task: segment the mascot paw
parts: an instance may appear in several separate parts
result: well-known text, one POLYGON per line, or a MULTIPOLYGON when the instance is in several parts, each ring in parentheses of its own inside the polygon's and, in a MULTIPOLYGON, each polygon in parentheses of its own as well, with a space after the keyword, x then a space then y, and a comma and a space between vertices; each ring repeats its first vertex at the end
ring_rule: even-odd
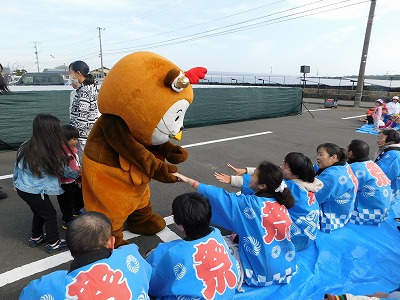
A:
POLYGON ((127 224, 127 228, 130 232, 138 234, 147 235, 153 235, 159 232, 165 228, 166 227, 166 223, 162 216, 161 216, 157 214, 153 214, 148 220, 142 223, 139 224, 131 223, 128 218, 127 224))
POLYGON ((174 165, 169 164, 167 165, 168 171, 168 173, 173 174, 171 173, 176 173, 178 170, 178 168, 174 165))
POLYGON ((173 151, 170 152, 167 159, 170 163, 177 164, 185 161, 188 157, 188 152, 184 149, 180 147, 176 147, 173 151))

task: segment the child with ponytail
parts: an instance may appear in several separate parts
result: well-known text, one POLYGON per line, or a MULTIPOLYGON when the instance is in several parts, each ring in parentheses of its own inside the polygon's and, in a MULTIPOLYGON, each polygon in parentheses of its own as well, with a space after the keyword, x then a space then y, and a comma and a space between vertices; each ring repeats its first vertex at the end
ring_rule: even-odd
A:
MULTIPOLYGON (((265 161, 259 165, 251 176, 250 187, 254 192, 250 194, 243 194, 230 193, 223 189, 218 187, 201 183, 178 173, 174 174, 179 180, 189 184, 210 201, 212 209, 212 223, 221 226, 238 234, 239 238, 238 247, 238 256, 233 255, 241 262, 241 281, 252 286, 267 286, 273 284, 280 284, 289 283, 297 268, 295 257, 295 248, 290 239, 290 227, 292 223, 288 211, 294 204, 294 200, 289 190, 283 180, 283 173, 281 168, 269 162, 265 161)), ((237 290, 242 289, 240 281, 237 290)))
MULTIPOLYGON (((314 193, 320 190, 323 186, 322 182, 315 177, 315 173, 311 159, 301 153, 295 152, 290 152, 285 157, 282 163, 281 167, 283 174, 284 181, 291 192, 295 202, 293 207, 289 209, 289 213, 292 220, 291 233, 291 240, 295 246, 297 252, 302 250, 313 244, 319 230, 319 218, 320 212, 318 203, 316 200, 314 193)), ((236 175, 229 175, 222 173, 214 173, 215 178, 223 183, 229 184, 233 187, 240 188, 242 193, 249 194, 255 193, 249 187, 251 176, 255 169, 251 167, 243 168, 237 168, 227 163, 228 168, 236 172, 236 175)))

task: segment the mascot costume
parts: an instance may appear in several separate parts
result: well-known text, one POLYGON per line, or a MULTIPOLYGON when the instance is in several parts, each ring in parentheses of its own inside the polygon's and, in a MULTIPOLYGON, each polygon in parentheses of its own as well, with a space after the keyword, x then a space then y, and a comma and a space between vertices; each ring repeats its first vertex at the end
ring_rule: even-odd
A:
POLYGON ((205 76, 207 69, 199 67, 184 72, 174 64, 161 56, 150 52, 137 52, 124 57, 112 68, 102 84, 98 98, 98 106, 102 115, 95 124, 85 146, 82 165, 83 194, 86 210, 104 213, 112 222, 117 247, 127 243, 123 238, 124 223, 126 222, 128 230, 136 234, 152 235, 162 230, 166 225, 163 217, 154 213, 151 206, 149 182, 152 179, 165 183, 177 182, 177 177, 171 174, 178 171, 175 165, 187 159, 189 153, 181 147, 169 142, 170 138, 180 139, 184 116, 186 111, 193 100, 193 90, 190 84, 196 83, 205 76))

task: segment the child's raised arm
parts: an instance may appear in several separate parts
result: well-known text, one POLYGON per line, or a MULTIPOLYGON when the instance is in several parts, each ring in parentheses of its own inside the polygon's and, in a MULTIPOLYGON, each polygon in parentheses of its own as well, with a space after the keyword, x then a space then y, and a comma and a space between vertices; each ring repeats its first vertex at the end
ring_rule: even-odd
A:
MULTIPOLYGON (((230 184, 232 180, 231 176, 223 173, 219 173, 215 172, 214 175, 216 179, 222 183, 229 184, 230 184)), ((235 176, 241 176, 247 173, 247 169, 245 168, 237 168, 232 165, 229 162, 226 166, 235 172, 236 173, 235 176)))
POLYGON ((247 173, 247 169, 245 168, 237 168, 233 166, 229 163, 228 162, 227 167, 231 169, 235 172, 236 172, 236 176, 241 176, 247 173))
POLYGON ((172 175, 176 176, 178 179, 178 181, 184 182, 189 184, 190 185, 195 189, 197 190, 200 183, 198 181, 185 176, 179 173, 173 173, 172 175))

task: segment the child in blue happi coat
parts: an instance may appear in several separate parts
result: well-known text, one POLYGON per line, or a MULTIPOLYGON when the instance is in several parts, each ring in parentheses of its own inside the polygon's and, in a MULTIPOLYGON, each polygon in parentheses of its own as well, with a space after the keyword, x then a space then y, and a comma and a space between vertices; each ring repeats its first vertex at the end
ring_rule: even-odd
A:
POLYGON ((317 165, 315 166, 317 178, 323 182, 323 188, 315 193, 316 198, 320 206, 321 213, 320 222, 320 230, 328 233, 344 226, 349 220, 354 207, 355 200, 358 187, 358 182, 346 160, 347 159, 346 150, 332 143, 327 143, 317 146, 317 165))
POLYGON ((391 181, 392 195, 392 201, 400 200, 400 133, 392 129, 386 129, 381 131, 378 135, 377 142, 379 149, 375 154, 373 159, 391 181))
POLYGON ((218 229, 210 226, 211 214, 211 208, 209 200, 197 193, 189 193, 178 196, 172 203, 172 213, 177 226, 185 235, 184 239, 159 244, 150 254, 147 259, 153 269, 150 284, 149 294, 157 299, 233 299, 238 280, 240 266, 229 250, 222 235, 218 229))
POLYGON ((256 169, 252 175, 249 187, 256 193, 252 194, 243 194, 230 193, 219 187, 204 184, 175 172, 179 180, 189 184, 201 194, 209 199, 212 207, 212 222, 238 234, 239 238, 238 245, 238 251, 245 283, 254 286, 268 286, 274 284, 284 284, 289 282, 297 270, 294 245, 290 239, 290 229, 292 222, 287 210, 294 206, 294 200, 290 191, 283 180, 282 170, 277 166, 264 160, 256 169))
POLYGON ((390 180, 376 163, 369 159, 369 145, 365 142, 361 140, 352 140, 348 147, 348 162, 359 183, 355 202, 355 206, 350 218, 349 222, 352 223, 364 225, 378 225, 386 219, 388 211, 390 207, 392 191, 391 192, 390 180))
MULTIPOLYGON (((321 181, 315 178, 315 172, 311 160, 302 153, 292 152, 285 157, 282 163, 281 168, 283 172, 283 177, 285 182, 292 194, 295 201, 294 206, 288 210, 292 221, 291 232, 291 239, 297 251, 303 250, 312 244, 316 237, 319 227, 319 205, 316 201, 314 193, 322 188, 323 185, 321 181)), ((221 173, 215 173, 215 177, 221 182, 230 184, 235 187, 241 188, 241 193, 247 193, 254 194, 253 190, 249 189, 250 175, 254 172, 255 168, 236 168, 229 164, 227 166, 236 172, 236 176, 231 176, 221 173)))

